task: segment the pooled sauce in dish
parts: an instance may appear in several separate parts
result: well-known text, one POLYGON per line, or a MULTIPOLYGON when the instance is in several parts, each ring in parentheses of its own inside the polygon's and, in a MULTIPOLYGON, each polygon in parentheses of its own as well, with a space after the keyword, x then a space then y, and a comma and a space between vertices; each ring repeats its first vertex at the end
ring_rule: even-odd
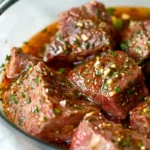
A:
MULTIPOLYGON (((110 14, 115 28, 116 28, 117 32, 120 32, 124 26, 130 22, 128 21, 135 20, 150 20, 150 9, 148 8, 129 7, 114 7, 112 8, 108 8, 107 10, 109 14, 110 14)), ((45 49, 45 44, 49 43, 53 40, 55 35, 59 28, 59 26, 57 22, 56 22, 52 24, 51 24, 46 27, 41 31, 35 35, 29 40, 24 42, 22 48, 23 52, 26 53, 30 54, 36 57, 41 58, 43 57, 44 47, 45 49)), ((47 65, 51 68, 64 74, 66 74, 72 69, 75 64, 71 65, 67 63, 59 63, 54 61, 51 63, 47 63, 47 65)), ((1 86, 0 85, 1 89, 7 89, 7 88, 12 82, 13 81, 17 79, 9 79, 4 75, 1 86)), ((115 120, 116 123, 118 120, 116 121, 116 118, 114 118, 110 116, 110 120, 115 120)), ((125 122, 127 121, 123 121, 123 125, 129 124, 125 122)), ((3 93, 2 91, 0 98, 3 97, 3 93)), ((4 106, 5 109, 7 109, 7 106, 4 106)), ((105 115, 107 116, 108 119, 109 117, 109 115, 105 115)), ((7 117, 10 119, 8 115, 7 117)))

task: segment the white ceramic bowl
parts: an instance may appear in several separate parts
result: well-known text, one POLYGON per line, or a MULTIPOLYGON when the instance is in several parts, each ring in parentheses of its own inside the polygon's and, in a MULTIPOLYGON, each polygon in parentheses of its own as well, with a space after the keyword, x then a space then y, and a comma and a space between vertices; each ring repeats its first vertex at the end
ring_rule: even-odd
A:
MULTIPOLYGON (((0 65, 3 61, 4 62, 6 54, 9 54, 10 50, 13 46, 21 46, 24 41, 26 41, 36 33, 49 24, 57 19, 57 14, 74 6, 76 6, 80 5, 89 1, 90 0, 34 0, 21 0, 15 4, 10 8, 1 16, 0 17, 0 65)), ((0 149, 9 150, 47 150, 58 149, 52 145, 47 145, 43 143, 30 138, 19 131, 13 127, 5 120, 1 117, 0 118, 0 149)), ((150 0, 100 0, 107 6, 139 6, 150 7, 150 0)))

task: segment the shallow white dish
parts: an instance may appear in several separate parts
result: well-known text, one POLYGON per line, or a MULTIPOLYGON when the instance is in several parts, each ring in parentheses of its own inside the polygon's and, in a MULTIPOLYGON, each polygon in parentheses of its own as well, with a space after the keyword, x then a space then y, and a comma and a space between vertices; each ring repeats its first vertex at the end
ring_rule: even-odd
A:
MULTIPOLYGON (((1 16, 0 17, 0 65, 3 61, 4 62, 6 54, 9 54, 10 50, 13 46, 21 46, 24 41, 26 41, 36 33, 49 24, 57 19, 57 14, 74 6, 76 6, 80 5, 89 1, 90 0, 34 0, 21 0, 15 4, 10 8, 1 16)), ((14 128, 7 122, 1 117, 0 118, 0 149, 11 150, 46 150, 57 149, 51 146, 53 145, 47 145, 41 142, 35 141, 34 139, 30 138, 14 128)), ((139 6, 150 7, 150 1, 148 0, 123 0, 125 1, 119 0, 100 0, 107 6, 139 6)))

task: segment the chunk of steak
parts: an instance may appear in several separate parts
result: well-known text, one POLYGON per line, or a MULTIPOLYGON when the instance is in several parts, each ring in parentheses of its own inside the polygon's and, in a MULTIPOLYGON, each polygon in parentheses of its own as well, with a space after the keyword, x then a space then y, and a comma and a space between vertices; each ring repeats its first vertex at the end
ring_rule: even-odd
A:
POLYGON ((13 49, 12 47, 10 58, 10 60, 6 68, 6 73, 8 78, 12 78, 16 77, 22 73, 25 69, 31 65, 33 65, 37 64, 40 60, 37 58, 31 55, 30 55, 23 53, 21 49, 19 48, 14 47, 13 49))
POLYGON ((92 55, 98 52, 105 52, 109 50, 114 48, 114 40, 113 40, 115 32, 112 24, 111 19, 106 10, 103 4, 95 1, 92 1, 80 7, 74 8, 71 9, 59 15, 59 22, 60 28, 57 34, 55 39, 49 44, 46 47, 46 49, 44 57, 44 61, 47 62, 53 60, 66 61, 73 62, 82 60, 86 57, 90 55, 92 55))
POLYGON ((83 118, 86 113, 93 111, 99 111, 95 105, 86 101, 79 99, 78 92, 69 81, 67 78, 60 73, 58 73, 46 67, 44 63, 40 62, 35 66, 30 68, 29 71, 23 73, 16 82, 13 82, 9 89, 5 93, 4 100, 4 104, 6 112, 9 118, 21 129, 28 134, 46 141, 59 142, 65 142, 66 140, 70 140, 73 130, 79 123, 83 118))
POLYGON ((130 124, 132 129, 136 129, 137 130, 142 134, 147 137, 150 138, 150 96, 148 97, 146 97, 144 102, 142 102, 135 107, 134 106, 133 110, 130 111, 130 124))
POLYGON ((142 60, 150 57, 150 20, 146 21, 132 21, 129 26, 122 31, 121 32, 121 48, 126 51, 129 55, 129 56, 133 58, 138 62, 140 62, 142 60))
POLYGON ((120 124, 116 124, 112 122, 105 119, 101 114, 99 115, 93 115, 89 113, 85 116, 83 121, 80 124, 77 129, 76 129, 71 141, 71 150, 150 150, 150 140, 148 139, 147 139, 138 133, 134 131, 127 129, 123 128, 120 124))
POLYGON ((125 119, 128 113, 135 105, 141 101, 143 97, 148 95, 148 91, 145 85, 144 78, 144 77, 141 71, 138 66, 133 59, 128 56, 125 52, 119 51, 113 52, 115 51, 111 51, 109 54, 103 57, 97 57, 82 64, 76 67, 69 73, 69 77, 72 82, 78 87, 80 91, 84 93, 90 99, 98 104, 100 104, 102 108, 105 112, 109 113, 116 117, 118 117, 121 119, 125 119))

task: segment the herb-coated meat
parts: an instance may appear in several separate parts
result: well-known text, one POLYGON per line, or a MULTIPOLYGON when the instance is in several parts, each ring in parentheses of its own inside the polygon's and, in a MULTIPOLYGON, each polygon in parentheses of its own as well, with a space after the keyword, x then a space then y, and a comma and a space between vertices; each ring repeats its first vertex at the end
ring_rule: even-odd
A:
POLYGON ((147 137, 150 138, 150 97, 146 97, 144 102, 142 102, 135 107, 134 106, 133 110, 130 111, 130 124, 132 129, 136 129, 137 130, 142 134, 147 137))
POLYGON ((128 27, 121 31, 121 48, 126 51, 129 55, 129 56, 133 58, 138 62, 140 63, 142 60, 150 57, 150 20, 146 21, 131 21, 131 22, 128 27))
POLYGON ((16 77, 22 73, 25 69, 27 69, 28 66, 37 64, 40 60, 37 58, 31 55, 30 55, 23 53, 21 49, 19 48, 14 47, 13 49, 12 47, 10 58, 10 60, 6 68, 6 73, 8 78, 12 78, 16 77))
POLYGON ((44 63, 40 62, 36 66, 32 66, 25 72, 14 82, 12 84, 9 89, 5 92, 4 101, 4 105, 6 112, 7 116, 11 119, 13 123, 21 129, 28 134, 46 141, 59 142, 57 143, 64 142, 70 140, 73 130, 79 123, 83 118, 86 113, 93 111, 99 111, 95 105, 79 98, 81 97, 78 91, 74 88, 72 83, 64 76, 60 73, 54 71, 48 68, 44 63))
POLYGON ((84 119, 76 129, 71 141, 71 150, 150 150, 150 140, 148 139, 147 139, 138 133, 134 131, 132 131, 128 129, 123 128, 120 124, 116 124, 112 122, 105 119, 101 114, 98 115, 90 113, 84 117, 84 119))
POLYGON ((108 55, 101 57, 98 56, 84 63, 77 66, 69 73, 69 77, 70 79, 80 90, 82 92, 91 100, 101 105, 101 108, 106 112, 111 114, 115 117, 119 117, 120 119, 124 119, 132 108, 143 99, 143 97, 148 95, 148 91, 145 85, 144 78, 144 77, 141 70, 140 70, 138 66, 133 59, 128 56, 125 52, 119 51, 113 52, 115 51, 111 51, 108 55))
POLYGON ((111 19, 106 10, 103 4, 95 1, 92 1, 80 7, 74 8, 71 9, 59 15, 59 22, 60 28, 54 40, 49 44, 47 44, 46 49, 44 56, 44 60, 45 62, 53 60, 67 61, 72 62, 83 60, 86 57, 90 55, 96 54, 98 52, 105 52, 109 50, 114 48, 114 39, 113 39, 115 32, 112 24, 111 19))

